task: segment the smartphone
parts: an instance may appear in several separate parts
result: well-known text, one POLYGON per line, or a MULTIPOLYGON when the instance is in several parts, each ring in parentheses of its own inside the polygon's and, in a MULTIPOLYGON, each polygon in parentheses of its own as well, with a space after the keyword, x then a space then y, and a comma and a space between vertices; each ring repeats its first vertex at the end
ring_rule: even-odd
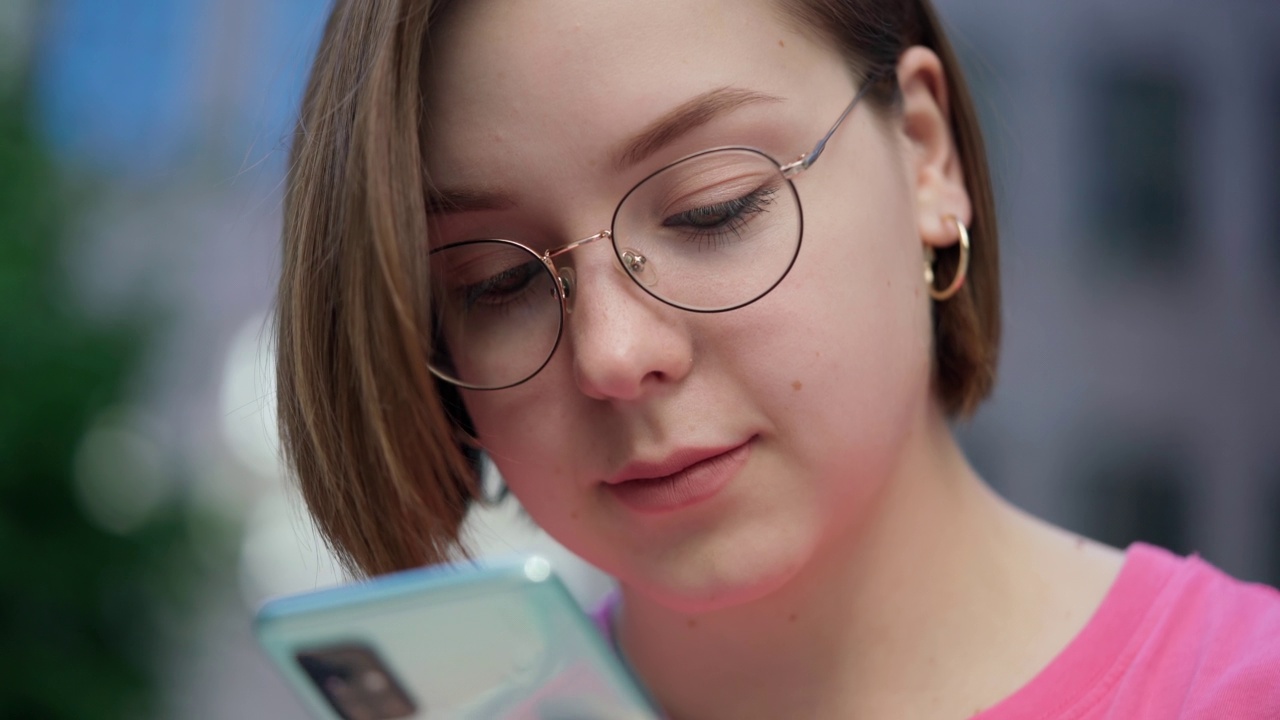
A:
POLYGON ((384 576, 365 582, 277 599, 264 604, 255 618, 255 632, 267 655, 317 720, 395 720, 405 718, 501 720, 658 720, 660 716, 641 687, 551 569, 550 561, 537 557, 437 566, 384 576))

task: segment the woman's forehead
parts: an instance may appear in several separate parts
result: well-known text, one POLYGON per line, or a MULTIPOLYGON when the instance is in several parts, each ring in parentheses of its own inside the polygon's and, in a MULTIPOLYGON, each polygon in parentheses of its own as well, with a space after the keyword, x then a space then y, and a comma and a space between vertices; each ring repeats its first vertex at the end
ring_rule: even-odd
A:
POLYGON ((428 62, 427 117, 433 167, 456 168, 475 161, 475 152, 555 153, 559 139, 573 140, 579 151, 593 148, 600 153, 694 98, 722 87, 787 99, 844 71, 834 53, 791 28, 770 0, 646 0, 642 2, 600 2, 596 0, 476 0, 459 4, 433 34, 428 62))

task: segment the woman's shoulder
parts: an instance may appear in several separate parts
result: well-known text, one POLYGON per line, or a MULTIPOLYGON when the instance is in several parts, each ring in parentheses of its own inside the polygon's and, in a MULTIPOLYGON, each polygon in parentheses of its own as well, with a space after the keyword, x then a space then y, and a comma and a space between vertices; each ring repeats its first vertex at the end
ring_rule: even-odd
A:
POLYGON ((1132 659, 1123 675, 1132 693, 1158 691, 1172 707, 1175 700, 1181 711, 1177 717, 1280 717, 1280 591, 1273 587, 1236 580, 1196 555, 1182 557, 1152 546, 1138 544, 1129 548, 1125 570, 1159 586, 1147 613, 1131 647, 1132 659))
POLYGON ((1185 557, 1148 545, 1136 544, 1129 549, 1126 562, 1138 572, 1162 582, 1166 585, 1156 598, 1155 608, 1167 632, 1188 639, 1199 638, 1206 650, 1227 650, 1235 654, 1248 654, 1249 649, 1266 650, 1280 658, 1280 643, 1264 648, 1258 647, 1268 632, 1274 640, 1280 638, 1280 590, 1267 585, 1242 581, 1232 577, 1195 554, 1185 557))
POLYGON ((978 717, 984 720, 1000 720, 1029 717, 1093 720, 1124 718, 1128 720, 1238 718, 1244 720, 1280 718, 1280 590, 1237 580, 1195 555, 1184 557, 1146 544, 1129 546, 1120 573, 1086 627, 1051 664, 1021 690, 978 717))

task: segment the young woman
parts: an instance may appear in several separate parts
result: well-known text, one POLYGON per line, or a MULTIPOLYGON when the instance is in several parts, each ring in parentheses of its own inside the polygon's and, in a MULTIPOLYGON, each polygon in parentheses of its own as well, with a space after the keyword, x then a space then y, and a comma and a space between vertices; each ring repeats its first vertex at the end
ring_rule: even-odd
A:
POLYGON ((990 183, 974 112, 954 57, 927 0, 466 0, 338 0, 318 55, 299 125, 289 186, 278 344, 281 418, 287 449, 312 514, 349 566, 369 575, 451 558, 466 509, 480 498, 476 469, 483 453, 540 527, 619 581, 621 598, 604 613, 612 640, 672 718, 1273 717, 1280 715, 1280 599, 1273 590, 1236 583, 1203 564, 1140 545, 1121 553, 1031 519, 994 495, 966 462, 947 425, 976 407, 992 386, 1000 324, 996 232, 990 183))

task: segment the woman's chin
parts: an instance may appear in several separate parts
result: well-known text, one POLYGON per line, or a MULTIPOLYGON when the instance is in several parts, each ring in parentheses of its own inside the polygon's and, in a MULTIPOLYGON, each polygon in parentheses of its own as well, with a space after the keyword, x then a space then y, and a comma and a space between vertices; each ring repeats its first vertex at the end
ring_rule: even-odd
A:
POLYGON ((619 579, 626 589, 644 596, 673 612, 689 615, 710 613, 755 602, 774 594, 787 585, 797 574, 800 564, 780 557, 762 557, 745 554, 730 558, 678 567, 665 566, 619 579))

